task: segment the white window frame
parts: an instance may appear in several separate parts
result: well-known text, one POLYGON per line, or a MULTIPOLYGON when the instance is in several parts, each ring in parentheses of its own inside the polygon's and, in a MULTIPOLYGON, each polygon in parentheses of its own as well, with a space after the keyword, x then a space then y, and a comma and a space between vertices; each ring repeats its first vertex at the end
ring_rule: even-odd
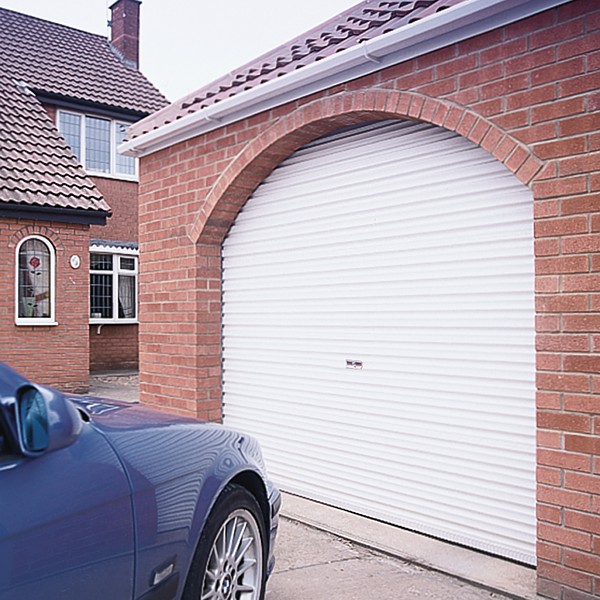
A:
POLYGON ((117 164, 118 146, 122 143, 117 141, 117 127, 120 125, 131 126, 132 122, 112 118, 90 113, 71 111, 59 109, 57 117, 57 127, 61 132, 61 115, 68 115, 80 117, 80 155, 78 159, 80 163, 88 174, 98 176, 109 178, 123 179, 133 181, 138 181, 139 165, 137 157, 133 159, 134 165, 134 174, 123 173, 117 172, 117 164), (86 117, 89 117, 110 122, 110 139, 109 143, 110 147, 109 171, 96 170, 88 168, 86 161, 86 117))
POLYGON ((18 326, 54 326, 58 324, 55 317, 56 313, 56 252, 52 243, 45 237, 38 235, 30 235, 20 240, 16 247, 15 254, 15 324, 18 326), (20 275, 19 270, 19 259, 21 248, 29 240, 37 240, 43 243, 49 249, 50 265, 49 297, 50 307, 50 315, 47 317, 21 317, 19 314, 20 301, 21 303, 19 280, 20 275))
POLYGON ((109 250, 92 247, 90 249, 90 255, 94 254, 98 254, 112 257, 112 271, 98 270, 93 270, 90 263, 90 311, 89 309, 90 318, 89 322, 91 325, 114 324, 139 324, 139 251, 126 249, 109 250), (92 299, 91 280, 91 274, 106 275, 112 275, 112 311, 113 317, 106 318, 91 315, 91 303, 92 299), (135 280, 135 318, 127 318, 119 317, 119 275, 133 276, 135 280), (133 270, 120 268, 120 258, 133 258, 135 262, 135 267, 133 270))

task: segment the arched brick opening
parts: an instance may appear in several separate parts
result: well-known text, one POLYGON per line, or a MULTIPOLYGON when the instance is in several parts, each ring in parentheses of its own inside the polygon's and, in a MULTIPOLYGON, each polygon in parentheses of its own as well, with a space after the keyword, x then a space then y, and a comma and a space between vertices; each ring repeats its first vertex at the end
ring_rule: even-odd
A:
POLYGON ((39 235, 51 240, 54 246, 58 251, 62 251, 65 248, 57 231, 47 226, 42 226, 35 224, 22 227, 10 236, 8 243, 9 247, 14 248, 22 239, 31 235, 39 235))
POLYGON ((522 182, 529 186, 545 164, 526 146, 488 119, 458 104, 414 93, 388 90, 344 92, 333 96, 321 98, 301 107, 280 119, 256 138, 252 140, 220 176, 210 191, 199 214, 187 233, 192 242, 199 244, 221 242, 240 209, 254 190, 279 163, 306 143, 342 127, 378 119, 409 119, 433 124, 455 132, 483 148, 505 165, 522 182))
MULTIPOLYGON (((209 262, 219 260, 221 244, 242 207, 254 191, 271 171, 296 150, 313 140, 343 127, 374 120, 403 119, 425 122, 453 131, 489 152, 523 183, 532 187, 536 177, 544 177, 546 166, 528 147, 490 120, 458 104, 413 93, 390 90, 347 92, 316 100, 282 117, 249 143, 221 174, 205 198, 202 210, 188 229, 188 237, 196 246, 197 255, 209 262)), ((222 418, 220 339, 219 344, 205 349, 204 360, 212 356, 213 379, 205 382, 210 388, 207 401, 198 405, 198 415, 204 418, 222 418)), ((221 281, 213 277, 199 282, 201 289, 220 289, 221 281)), ((208 309, 206 315, 211 322, 221 318, 221 306, 218 315, 208 309)))

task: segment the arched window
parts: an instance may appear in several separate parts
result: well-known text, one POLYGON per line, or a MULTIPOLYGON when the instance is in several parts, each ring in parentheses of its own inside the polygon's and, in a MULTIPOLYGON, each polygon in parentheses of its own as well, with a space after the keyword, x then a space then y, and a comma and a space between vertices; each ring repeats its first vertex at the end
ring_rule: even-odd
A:
POLYGON ((30 236, 20 241, 16 250, 17 285, 16 290, 16 324, 21 325, 47 325, 55 323, 55 250, 51 243, 45 238, 38 236, 30 236))

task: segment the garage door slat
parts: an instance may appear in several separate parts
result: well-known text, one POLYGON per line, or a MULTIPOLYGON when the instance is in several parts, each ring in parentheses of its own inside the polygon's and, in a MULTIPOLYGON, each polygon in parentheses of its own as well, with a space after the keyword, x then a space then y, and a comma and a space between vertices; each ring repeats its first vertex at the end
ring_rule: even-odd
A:
POLYGON ((223 246, 223 391, 225 422, 259 437, 272 478, 282 489, 412 529, 528 563, 535 564, 535 388, 532 193, 485 151, 451 132, 423 124, 389 121, 346 130, 313 142, 290 156, 259 186, 237 218, 223 246))

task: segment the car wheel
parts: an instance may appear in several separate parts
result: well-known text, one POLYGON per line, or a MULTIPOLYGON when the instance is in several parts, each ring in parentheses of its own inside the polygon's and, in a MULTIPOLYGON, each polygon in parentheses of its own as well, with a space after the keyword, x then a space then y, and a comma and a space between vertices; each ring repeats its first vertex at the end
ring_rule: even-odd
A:
POLYGON ((265 584, 266 540, 266 530, 261 510, 254 496, 244 488, 236 485, 228 485, 219 498, 208 519, 196 550, 183 594, 183 600, 263 600, 265 584))

